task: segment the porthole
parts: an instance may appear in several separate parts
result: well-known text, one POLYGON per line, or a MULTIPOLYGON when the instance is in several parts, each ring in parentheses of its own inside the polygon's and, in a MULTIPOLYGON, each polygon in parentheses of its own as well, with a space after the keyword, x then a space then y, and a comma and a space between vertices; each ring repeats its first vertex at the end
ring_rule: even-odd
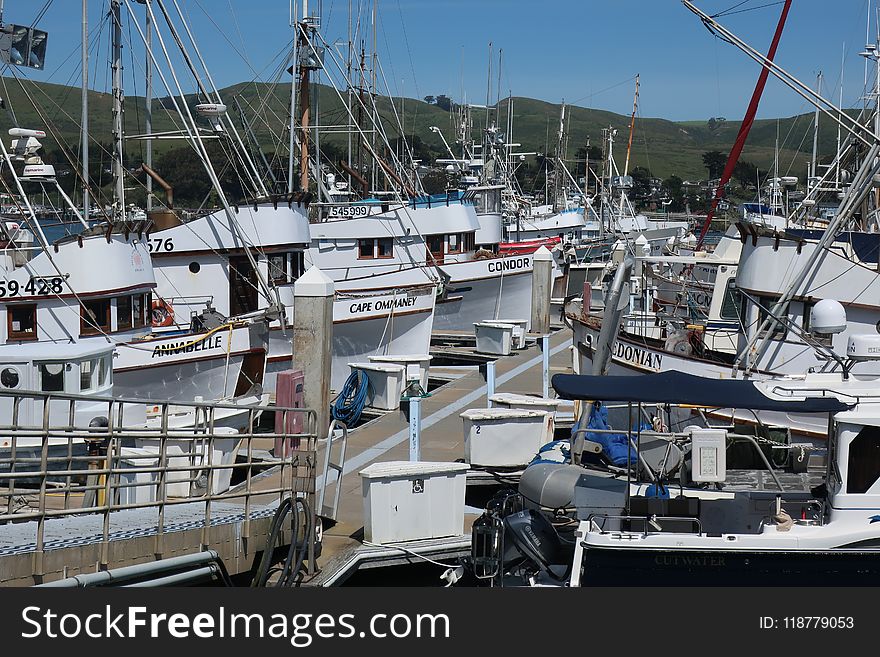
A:
POLYGON ((195 261, 194 261, 190 263, 188 268, 191 273, 195 274, 199 272, 201 267, 199 263, 195 261))
POLYGON ((20 382, 20 374, 15 368, 5 367, 0 372, 0 385, 5 388, 17 388, 20 382))

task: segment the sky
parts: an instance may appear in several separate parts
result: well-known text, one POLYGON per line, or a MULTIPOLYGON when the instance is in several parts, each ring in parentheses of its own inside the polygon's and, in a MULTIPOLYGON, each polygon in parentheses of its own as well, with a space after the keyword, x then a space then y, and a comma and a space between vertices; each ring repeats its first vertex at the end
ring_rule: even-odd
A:
MULTIPOLYGON (((712 35, 679 0, 377 0, 379 60, 391 93, 409 97, 445 94, 457 101, 486 103, 489 54, 491 45, 491 103, 510 94, 609 110, 628 115, 632 109, 635 74, 640 76, 639 116, 702 121, 717 115, 739 120, 745 111, 760 69, 746 54, 712 35)), ((178 0, 218 87, 254 79, 273 80, 292 39, 289 0, 178 0)), ((876 13, 876 3, 869 0, 794 0, 775 62, 809 86, 815 86, 818 71, 824 73, 823 96, 837 100, 843 71, 843 106, 862 105, 866 61, 857 54, 865 48, 867 13, 876 13)), ((49 33, 46 69, 25 71, 31 79, 78 85, 80 80, 81 0, 5 0, 4 22, 30 25, 39 17, 37 26, 49 33)), ((760 52, 767 51, 783 4, 770 0, 694 0, 708 14, 723 14, 718 21, 760 52)), ((362 37, 370 44, 370 0, 310 0, 310 14, 320 9, 326 42, 347 43, 349 6, 356 17, 360 8, 362 37)), ((110 84, 108 30, 100 25, 109 8, 109 0, 87 0, 91 32, 91 88, 107 90, 110 84)), ((811 111, 813 107, 771 76, 759 109, 758 118, 784 117, 811 111)), ((125 23, 125 38, 136 44, 126 49, 126 79, 141 77, 143 56, 134 24, 125 23)), ((142 93, 144 88, 127 84, 127 94, 142 93)), ((132 3, 139 21, 143 21, 143 6, 132 3)), ((165 0, 172 13, 174 0, 165 0)))

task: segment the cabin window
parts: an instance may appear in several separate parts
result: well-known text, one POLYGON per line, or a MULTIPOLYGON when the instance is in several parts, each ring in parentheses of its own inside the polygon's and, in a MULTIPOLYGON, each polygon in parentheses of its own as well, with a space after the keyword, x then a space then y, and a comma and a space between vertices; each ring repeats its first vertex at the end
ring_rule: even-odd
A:
POLYGON ((37 340, 37 324, 36 320, 37 308, 36 304, 28 304, 26 305, 19 305, 7 306, 7 320, 8 338, 11 340, 37 340))
POLYGON ((390 238, 380 238, 376 240, 376 257, 382 259, 393 258, 393 240, 390 238))
POLYGON ((258 284, 257 274, 250 261, 246 256, 232 256, 229 260, 229 296, 230 315, 236 316, 257 311, 259 307, 258 284))
POLYGON ((81 310, 81 335, 96 335, 110 332, 110 299, 98 299, 93 300, 84 301, 81 310))
POLYGON ((290 253, 291 281, 294 282, 304 273, 305 266, 304 265, 304 255, 303 251, 294 251, 290 253))
POLYGON ((116 299, 117 317, 117 330, 120 331, 130 330, 133 325, 133 317, 132 310, 133 304, 131 296, 121 296, 116 299))
POLYGON ((475 251, 475 233, 464 233, 463 236, 464 251, 475 251))
POLYGON ((147 294, 140 294, 131 296, 132 308, 132 328, 142 328, 147 326, 147 315, 150 304, 147 294))
POLYGON ((462 253, 463 242, 460 234, 448 234, 448 246, 447 253, 462 253))
POLYGON ((358 259, 370 259, 374 258, 374 253, 375 249, 374 240, 368 239, 358 240, 358 259))
POLYGON ((95 380, 98 367, 97 365, 98 361, 92 360, 87 360, 80 363, 80 392, 90 391, 95 388, 95 380))
POLYGON ((742 294, 735 285, 735 280, 729 280, 722 303, 720 314, 722 319, 731 320, 741 319, 743 306, 743 298, 742 294))
POLYGON ((112 356, 108 354, 97 361, 98 365, 98 387, 102 388, 108 385, 112 384, 112 356))
POLYGON ((426 238, 426 241, 428 253, 428 261, 430 265, 432 262, 432 258, 439 264, 443 264, 444 254, 444 247, 445 235, 431 235, 426 238))
POLYGON ((866 493, 880 477, 880 427, 864 426, 850 444, 848 456, 847 479, 847 493, 866 493))
POLYGON ((368 239, 358 240, 358 255, 359 259, 387 259, 393 257, 393 240, 389 236, 388 238, 368 239))
POLYGON ((40 389, 44 392, 64 392, 64 383, 65 367, 63 363, 41 363, 37 366, 40 379, 40 389))
MULTIPOLYGON (((758 297, 759 304, 758 327, 760 329, 764 322, 769 316, 769 314, 776 302, 775 299, 768 297, 758 297)), ((777 322, 769 336, 770 339, 781 340, 785 337, 787 331, 784 322, 777 322)))
POLYGON ((288 274, 287 254, 282 253, 280 254, 273 254, 268 257, 269 281, 274 285, 284 285, 290 282, 288 274))

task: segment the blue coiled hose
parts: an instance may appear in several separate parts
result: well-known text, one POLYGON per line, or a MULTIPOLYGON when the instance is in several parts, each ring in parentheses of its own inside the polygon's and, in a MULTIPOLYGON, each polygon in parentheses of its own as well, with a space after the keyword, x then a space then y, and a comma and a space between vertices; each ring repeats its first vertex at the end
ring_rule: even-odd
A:
POLYGON ((369 386, 369 380, 362 370, 354 370, 346 381, 340 393, 331 407, 331 416, 335 419, 345 423, 349 427, 353 427, 358 420, 366 404, 369 386))

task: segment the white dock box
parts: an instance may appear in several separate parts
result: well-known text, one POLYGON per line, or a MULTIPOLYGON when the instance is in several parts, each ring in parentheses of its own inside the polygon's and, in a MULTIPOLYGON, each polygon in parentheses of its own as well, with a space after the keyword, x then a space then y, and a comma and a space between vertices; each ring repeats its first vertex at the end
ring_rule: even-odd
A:
POLYGON ((544 411, 554 413, 564 404, 564 400, 553 398, 545 398, 512 393, 496 393, 489 398, 494 406, 501 408, 544 411))
MULTIPOLYGON (((213 471, 212 494, 221 494, 230 488, 233 469, 241 443, 241 439, 236 429, 229 427, 215 427, 213 433, 211 455, 208 457, 207 435, 193 433, 191 437, 176 437, 187 430, 177 430, 169 431, 169 436, 166 440, 166 463, 168 467, 185 467, 193 469, 168 472, 166 476, 166 497, 187 497, 205 493, 199 486, 201 482, 207 488, 208 468, 198 469, 211 464, 213 471)), ((160 438, 135 439, 136 447, 158 457, 160 448, 160 438)))
POLYGON ((488 467, 508 467, 525 466, 534 458, 541 446, 553 440, 554 428, 553 414, 545 411, 501 408, 490 408, 486 409, 470 409, 459 415, 463 420, 465 461, 473 465, 488 467))
POLYGON ((361 369, 367 377, 370 384, 367 399, 367 405, 373 408, 381 410, 394 410, 399 408, 401 395, 404 389, 406 366, 390 363, 379 363, 361 362, 348 364, 352 371, 361 369))
POLYGON ((360 472, 364 504, 364 537, 366 541, 381 544, 460 535, 464 534, 464 510, 467 464, 452 462, 426 462, 393 461, 372 464, 360 472))
POLYGON ((116 503, 123 505, 157 501, 157 485, 159 474, 157 470, 149 471, 136 471, 139 469, 156 468, 159 460, 156 453, 148 449, 132 447, 120 447, 120 458, 115 467, 120 467, 118 495, 116 503))
POLYGON ((509 355, 512 349, 514 325, 488 321, 484 322, 474 323, 476 342, 476 351, 481 353, 504 356, 509 355))
POLYGON ((427 354, 406 354, 402 355, 381 355, 369 356, 370 361, 376 363, 386 363, 402 365, 405 367, 412 364, 417 364, 419 368, 420 384, 423 391, 427 392, 428 388, 429 368, 432 356, 427 354))
POLYGON ((513 340, 513 349, 522 349, 526 348, 526 335, 528 331, 529 320, 523 319, 500 319, 496 320, 486 320, 490 323, 509 324, 515 326, 512 334, 513 340))

